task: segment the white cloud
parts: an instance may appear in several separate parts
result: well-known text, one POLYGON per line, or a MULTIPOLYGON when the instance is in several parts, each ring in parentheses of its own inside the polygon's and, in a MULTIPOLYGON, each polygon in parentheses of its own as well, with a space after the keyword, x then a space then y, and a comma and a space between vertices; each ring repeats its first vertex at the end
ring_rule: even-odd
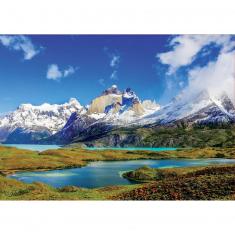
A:
POLYGON ((179 85, 181 88, 184 86, 184 82, 182 81, 181 82, 180 80, 179 85))
POLYGON ((98 80, 98 81, 101 86, 105 86, 105 80, 102 78, 98 80))
POLYGON ((61 71, 60 70, 58 66, 59 65, 53 64, 51 65, 49 65, 47 73, 47 79, 55 80, 59 80, 62 76, 63 78, 63 72, 61 71))
POLYGON ((118 67, 118 66, 120 62, 120 56, 116 55, 112 55, 111 61, 110 62, 110 66, 115 68, 118 67))
MULTIPOLYGON (((203 90, 207 90, 211 97, 217 97, 224 93, 226 93, 235 104, 235 43, 231 35, 186 35, 184 36, 178 36, 172 39, 170 43, 172 50, 165 53, 162 53, 157 55, 161 63, 169 65, 168 75, 166 79, 171 79, 173 83, 177 83, 174 79, 176 70, 186 65, 188 69, 185 76, 181 78, 183 80, 177 82, 181 89, 181 97, 186 100, 188 100, 203 90), (219 50, 218 57, 210 60, 206 65, 200 66, 189 67, 197 56, 199 52, 206 53, 211 53, 213 47, 205 47, 211 44, 220 46, 219 50)), ((165 94, 170 94, 172 87, 170 83, 166 85, 165 94)))
POLYGON ((64 70, 64 77, 66 77, 75 73, 76 70, 77 69, 71 66, 68 67, 68 68, 64 70))
POLYGON ((234 101, 235 83, 235 55, 234 50, 230 52, 222 53, 218 56, 218 59, 214 62, 210 62, 207 66, 201 67, 197 67, 193 69, 189 72, 188 85, 184 90, 185 95, 190 96, 203 90, 206 89, 212 97, 215 97, 225 93, 229 96, 232 101, 234 101))
POLYGON ((109 64, 111 68, 115 68, 117 69, 120 63, 120 60, 121 58, 118 52, 110 52, 109 48, 108 47, 104 47, 103 49, 105 53, 108 57, 110 59, 110 63, 109 64))
POLYGON ((1 36, 0 37, 0 43, 4 46, 11 50, 20 51, 22 51, 24 55, 24 59, 26 60, 30 60, 31 59, 40 52, 41 48, 37 48, 31 41, 29 37, 23 36, 7 36, 3 35, 1 36))
POLYGON ((114 55, 111 56, 110 67, 114 69, 113 70, 110 76, 110 79, 114 80, 118 80, 118 69, 120 61, 120 56, 112 54, 114 55))
POLYGON ((172 39, 169 44, 172 48, 170 51, 164 53, 160 53, 155 56, 160 60, 161 64, 165 64, 169 66, 168 75, 173 74, 180 67, 189 65, 195 60, 196 56, 201 50, 204 47, 213 43, 219 46, 222 46, 222 50, 223 52, 227 52, 231 50, 235 45, 235 44, 230 42, 231 36, 227 35, 180 35, 182 36, 177 36, 172 39))
POLYGON ((114 70, 110 76, 110 79, 114 80, 118 80, 117 70, 114 70))
POLYGON ((113 80, 118 80, 118 71, 121 58, 121 56, 116 52, 110 52, 108 47, 104 47, 104 51, 107 56, 109 57, 110 61, 110 63, 109 64, 112 69, 112 74, 111 72, 110 79, 113 80))
POLYGON ((73 66, 68 66, 68 68, 64 70, 61 70, 57 64, 52 64, 48 66, 47 77, 47 79, 55 80, 57 81, 61 79, 62 78, 67 77, 75 73, 75 72, 77 68, 71 67, 73 66))

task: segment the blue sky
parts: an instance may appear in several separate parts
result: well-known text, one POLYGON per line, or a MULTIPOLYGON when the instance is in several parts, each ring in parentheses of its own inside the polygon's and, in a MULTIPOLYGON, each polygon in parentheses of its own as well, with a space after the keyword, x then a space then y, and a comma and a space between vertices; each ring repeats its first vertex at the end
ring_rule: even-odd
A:
POLYGON ((189 86, 189 79, 192 71, 199 73, 198 68, 205 69, 211 63, 216 63, 221 53, 229 53, 234 50, 233 36, 211 36, 201 35, 195 36, 173 35, 125 35, 121 36, 113 35, 30 35, 21 36, 16 35, 1 35, 0 41, 0 114, 13 110, 22 103, 30 103, 37 105, 45 102, 52 103, 63 103, 71 97, 77 98, 82 105, 86 105, 106 88, 116 83, 121 90, 130 87, 137 93, 141 100, 150 99, 164 104, 168 102, 183 89, 189 86))

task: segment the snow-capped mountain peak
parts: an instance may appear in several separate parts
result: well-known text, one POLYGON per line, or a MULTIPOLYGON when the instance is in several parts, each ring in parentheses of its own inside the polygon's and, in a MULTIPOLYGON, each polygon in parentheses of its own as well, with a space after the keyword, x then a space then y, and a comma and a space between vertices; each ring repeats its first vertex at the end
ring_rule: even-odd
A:
POLYGON ((149 100, 142 103, 134 91, 128 88, 121 92, 116 85, 112 86, 101 93, 102 94, 91 101, 90 105, 86 106, 87 112, 80 114, 74 115, 67 123, 63 129, 54 136, 54 138, 63 142, 70 142, 73 138, 78 137, 82 134, 87 133, 87 135, 92 134, 102 133, 103 131, 106 132, 114 127, 121 126, 123 127, 135 124, 136 121, 145 116, 154 112, 160 108, 158 104, 149 100))
POLYGON ((142 104, 139 98, 131 88, 127 88, 122 93, 115 84, 113 86, 105 90, 102 95, 94 99, 89 106, 87 114, 91 117, 97 119, 95 120, 101 119, 104 121, 106 121, 117 124, 131 123, 134 120, 140 117, 153 112, 157 110, 160 106, 154 106, 153 103, 151 108, 147 107, 145 102, 145 108, 142 104))
POLYGON ((111 94, 120 95, 121 93, 122 92, 118 89, 117 85, 112 85, 111 87, 107 89, 102 92, 102 95, 109 95, 111 94))
POLYGON ((68 104, 72 106, 72 105, 78 108, 82 108, 81 104, 79 102, 76 98, 70 98, 70 99, 68 103, 68 104))
POLYGON ((231 101, 228 96, 224 93, 216 97, 215 96, 211 96, 207 90, 203 90, 199 92, 191 95, 192 96, 187 96, 186 94, 182 93, 174 99, 168 104, 162 107, 161 109, 146 117, 140 123, 153 123, 157 122, 163 124, 185 119, 189 120, 191 122, 211 122, 228 121, 235 118, 235 110, 233 105, 231 101))
POLYGON ((16 131, 29 132, 46 132, 47 135, 54 134, 64 126, 72 113, 76 112, 80 112, 84 109, 74 97, 67 102, 63 104, 51 104, 45 103, 41 105, 21 104, 15 111, 8 114, 0 118, 0 132, 5 133, 3 137, 3 134, 0 139, 2 141, 6 139, 10 134, 16 131))
POLYGON ((54 104, 44 103, 40 105, 33 105, 29 103, 22 104, 16 109, 22 111, 30 111, 49 112, 56 112, 60 109, 74 109, 75 111, 82 108, 81 104, 74 98, 70 98, 69 102, 67 102, 63 104, 54 104))

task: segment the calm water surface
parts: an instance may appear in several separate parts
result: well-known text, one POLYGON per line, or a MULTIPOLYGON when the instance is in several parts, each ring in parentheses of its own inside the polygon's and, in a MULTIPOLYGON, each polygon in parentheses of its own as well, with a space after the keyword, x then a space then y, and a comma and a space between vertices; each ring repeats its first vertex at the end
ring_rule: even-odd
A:
MULTIPOLYGON (((85 149, 90 150, 127 150, 131 151, 138 150, 158 151, 176 150, 178 148, 168 148, 160 147, 156 148, 146 147, 128 147, 124 148, 112 147, 88 147, 85 149)), ((24 149, 38 151, 44 151, 50 149, 57 149, 61 147, 62 146, 56 145, 46 145, 28 144, 0 144, 1 145, 5 146, 14 147, 21 149, 24 149)))
POLYGON ((204 166, 212 164, 224 164, 235 163, 235 159, 221 159, 185 160, 180 159, 178 160, 142 160, 120 161, 102 162, 104 161, 93 162, 82 168, 67 169, 61 170, 56 170, 41 172, 27 172, 17 173, 9 177, 11 177, 27 183, 31 183, 37 181, 43 182, 50 185, 54 187, 61 187, 71 185, 83 187, 88 188, 93 188, 106 186, 111 185, 126 185, 134 183, 121 177, 123 172, 133 170, 145 165, 155 168, 172 168, 181 167, 200 166, 204 166))
POLYGON ((41 145, 25 144, 0 144, 4 146, 15 147, 20 149, 24 149, 38 151, 44 151, 50 149, 57 149, 61 147, 58 145, 41 145))
POLYGON ((121 150, 134 151, 139 150, 156 151, 164 151, 171 150, 175 150, 178 148, 162 147, 88 147, 85 149, 92 150, 121 150))

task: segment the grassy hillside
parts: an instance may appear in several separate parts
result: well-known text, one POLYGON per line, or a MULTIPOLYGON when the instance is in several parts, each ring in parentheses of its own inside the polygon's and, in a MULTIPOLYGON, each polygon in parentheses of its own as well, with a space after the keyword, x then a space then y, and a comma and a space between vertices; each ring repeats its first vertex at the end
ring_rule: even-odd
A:
POLYGON ((133 172, 135 173, 125 175, 132 180, 136 180, 145 183, 141 184, 124 186, 115 186, 93 189, 86 189, 73 186, 68 186, 60 189, 56 189, 42 183, 27 184, 13 179, 7 178, 6 175, 19 171, 41 171, 85 166, 90 161, 95 161, 99 160, 106 161, 112 161, 136 159, 168 159, 185 158, 189 159, 204 158, 235 158, 235 147, 227 148, 207 148, 181 149, 174 151, 153 152, 149 151, 123 151, 110 150, 98 151, 88 150, 77 148, 75 144, 72 148, 67 148, 55 150, 49 150, 41 152, 32 151, 0 146, 0 199, 3 200, 156 200, 186 200, 235 199, 234 187, 235 179, 235 165, 230 166, 198 167, 175 169, 156 170, 146 167, 133 172))
POLYGON ((114 200, 235 200, 235 165, 230 166, 217 166, 194 168, 160 170, 144 168, 128 173, 125 176, 134 180, 146 182, 147 181, 152 181, 152 183, 144 184, 141 187, 125 192, 113 197, 114 200))
POLYGON ((19 171, 40 171, 79 167, 85 166, 89 161, 100 161, 98 160, 107 161, 130 160, 143 159, 168 159, 185 158, 189 159, 204 158, 235 158, 235 147, 227 148, 205 148, 183 149, 172 151, 163 151, 159 152, 147 151, 137 151, 115 150, 105 150, 99 151, 87 150, 75 147, 77 146, 73 144, 73 148, 65 148, 54 150, 48 150, 43 152, 39 152, 27 150, 21 150, 16 148, 0 146, 0 174, 10 174, 19 171))
POLYGON ((109 132, 104 135, 96 135, 94 134, 88 138, 80 136, 75 142, 80 143, 84 143, 88 145, 103 146, 123 146, 121 147, 129 146, 164 147, 227 147, 235 145, 235 125, 219 126, 191 126, 177 125, 175 126, 163 127, 157 126, 153 127, 129 128, 120 128, 109 132))
POLYGON ((234 173, 235 169, 235 165, 231 166, 218 166, 210 167, 180 168, 173 170, 160 170, 165 177, 162 179, 153 179, 152 183, 135 184, 126 186, 114 186, 92 189, 88 189, 71 186, 67 186, 59 189, 53 188, 45 184, 37 182, 32 184, 26 184, 13 179, 0 176, 0 200, 235 200, 235 177, 234 173))

